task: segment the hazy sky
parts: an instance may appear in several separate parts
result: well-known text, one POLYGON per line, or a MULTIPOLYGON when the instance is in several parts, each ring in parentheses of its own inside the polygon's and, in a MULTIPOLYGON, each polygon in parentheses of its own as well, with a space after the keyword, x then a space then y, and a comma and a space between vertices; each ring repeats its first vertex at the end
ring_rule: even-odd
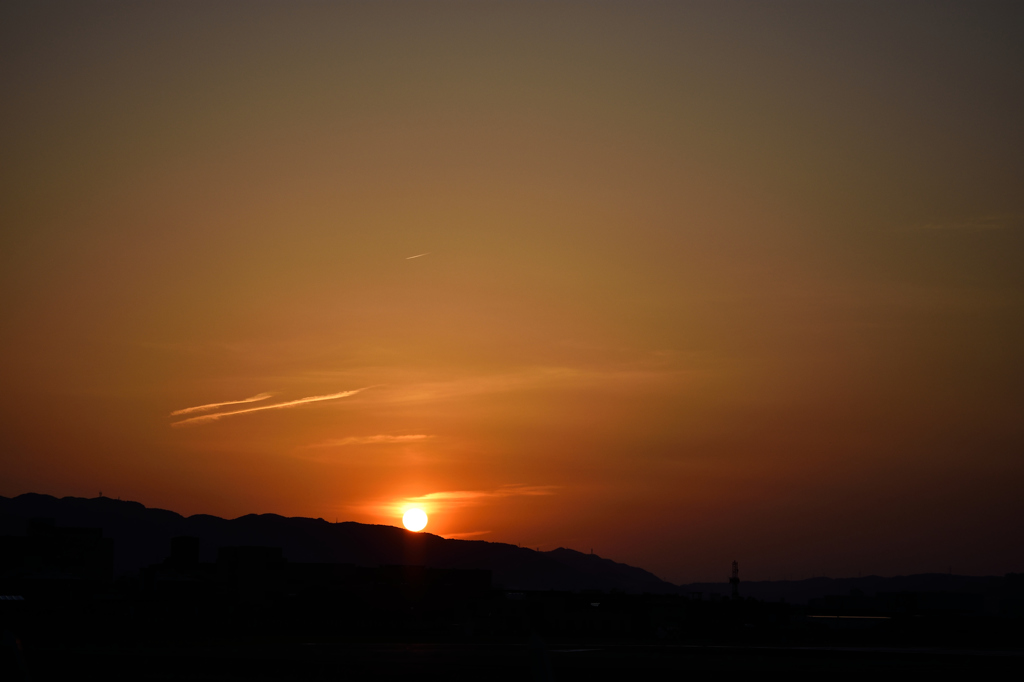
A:
POLYGON ((3 3, 0 11, 0 494, 114 495, 187 514, 265 512, 399 525, 402 509, 417 502, 438 535, 595 551, 677 582, 724 578, 736 558, 746 579, 922 572, 1000 573, 1024 568, 1024 3, 725 2, 3 3))

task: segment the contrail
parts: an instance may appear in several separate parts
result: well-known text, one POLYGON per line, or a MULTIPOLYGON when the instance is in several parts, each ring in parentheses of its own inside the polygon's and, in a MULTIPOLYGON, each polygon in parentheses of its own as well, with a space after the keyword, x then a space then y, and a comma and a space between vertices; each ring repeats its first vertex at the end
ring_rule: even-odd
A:
POLYGON ((430 255, 431 252, 426 252, 416 255, 405 258, 408 259, 406 260, 418 258, 423 256, 430 255))
POLYGON ((347 397, 366 389, 361 388, 353 390, 345 391, 332 394, 308 397, 286 402, 227 412, 198 416, 172 423, 171 426, 178 427, 191 423, 193 424, 203 422, 214 421, 225 417, 265 410, 287 408, 313 402, 332 400, 347 397))
POLYGON ((207 411, 224 406, 262 401, 273 396, 273 393, 263 393, 241 400, 229 401, 209 404, 181 409, 172 412, 169 416, 176 416, 190 413, 207 411))

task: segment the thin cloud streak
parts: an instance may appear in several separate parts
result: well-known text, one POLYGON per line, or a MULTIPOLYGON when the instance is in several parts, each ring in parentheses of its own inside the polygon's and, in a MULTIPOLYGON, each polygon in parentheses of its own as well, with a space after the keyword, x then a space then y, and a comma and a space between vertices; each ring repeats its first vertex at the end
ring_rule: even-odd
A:
POLYGON ((419 258, 428 255, 432 252, 426 252, 416 255, 405 258, 408 260, 411 259, 419 258))
POLYGON ((387 382, 384 389, 374 395, 373 401, 385 404, 396 404, 439 401, 546 388, 579 388, 589 386, 609 388, 623 385, 644 386, 664 385, 676 381, 682 376, 693 376, 694 372, 659 367, 603 371, 558 366, 526 368, 521 371, 502 374, 472 376, 445 381, 425 381, 413 383, 387 382))
POLYGON ((432 493, 417 497, 405 499, 407 503, 431 502, 442 501, 455 504, 466 503, 485 498, 492 498, 516 496, 538 496, 553 495, 557 486, 504 486, 495 490, 489 491, 448 491, 432 493))
POLYGON ((546 496, 555 495, 560 486, 549 485, 541 486, 509 485, 491 490, 478 490, 444 491, 429 493, 425 495, 363 505, 347 506, 351 510, 371 515, 378 518, 400 518, 403 512, 411 507, 422 506, 428 514, 438 511, 464 507, 477 504, 484 504, 491 500, 519 496, 546 496))
POLYGON ((447 539, 464 539, 489 534, 493 531, 488 530, 483 531, 478 531, 459 533, 448 533, 442 536, 447 539))
POLYGON ((250 408, 195 417, 172 423, 171 426, 178 427, 188 424, 195 424, 217 420, 226 417, 266 410, 289 408, 309 403, 339 399, 350 396, 366 389, 360 388, 331 394, 308 397, 286 402, 250 408))
POLYGON ((422 505, 429 509, 448 509, 483 503, 493 499, 522 496, 545 496, 554 495, 559 486, 532 486, 510 485, 493 490, 475 491, 445 491, 430 493, 421 496, 405 498, 399 502, 398 506, 404 508, 410 506, 422 505))
POLYGON ((239 400, 208 404, 180 409, 170 413, 170 416, 176 416, 190 413, 207 411, 230 405, 249 403, 265 400, 273 396, 273 393, 262 393, 251 397, 239 400))
POLYGON ((385 444, 406 443, 420 441, 434 437, 433 435, 421 434, 399 435, 389 435, 381 434, 370 436, 355 436, 329 440, 305 446, 309 448, 342 447, 352 445, 385 444))

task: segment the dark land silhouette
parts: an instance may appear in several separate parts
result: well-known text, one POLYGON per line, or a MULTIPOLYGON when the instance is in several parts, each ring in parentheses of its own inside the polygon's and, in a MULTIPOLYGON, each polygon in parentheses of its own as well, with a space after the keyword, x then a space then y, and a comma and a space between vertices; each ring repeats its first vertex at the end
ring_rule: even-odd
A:
POLYGON ((199 560, 216 562, 220 548, 236 546, 276 546, 290 563, 348 563, 366 566, 393 565, 425 565, 437 568, 467 568, 491 570, 495 586, 526 590, 620 590, 628 592, 675 593, 676 587, 643 570, 596 556, 565 549, 543 552, 502 543, 445 539, 426 532, 414 533, 396 527, 345 522, 333 524, 322 519, 288 518, 273 514, 249 515, 230 520, 207 515, 182 516, 167 510, 147 508, 138 503, 104 498, 55 498, 47 495, 27 494, 11 499, 0 497, 0 535, 25 535, 32 519, 51 519, 60 527, 98 527, 115 545, 112 570, 114 577, 135 574, 142 568, 161 562, 168 555, 171 539, 182 535, 199 538, 199 560))
POLYGON ((1000 670, 1024 665, 1024 574, 995 577, 928 575, 744 583, 724 569, 722 582, 674 586, 641 569, 566 549, 541 552, 506 544, 446 539, 391 527, 255 514, 231 520, 202 515, 187 517, 127 501, 27 495, 0 499, 0 624, 3 629, 2 679, 388 679, 414 675, 452 679, 622 679, 640 674, 677 674, 692 670, 823 670, 927 669, 1000 670))

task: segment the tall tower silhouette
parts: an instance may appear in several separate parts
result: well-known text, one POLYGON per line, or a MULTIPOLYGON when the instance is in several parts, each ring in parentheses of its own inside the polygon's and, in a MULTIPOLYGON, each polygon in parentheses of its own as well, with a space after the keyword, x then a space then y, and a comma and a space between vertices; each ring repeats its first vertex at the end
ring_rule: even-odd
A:
POLYGON ((739 575, 738 562, 734 560, 732 563, 732 574, 729 580, 731 587, 731 595, 734 600, 739 596, 738 590, 739 582, 740 582, 739 575))

